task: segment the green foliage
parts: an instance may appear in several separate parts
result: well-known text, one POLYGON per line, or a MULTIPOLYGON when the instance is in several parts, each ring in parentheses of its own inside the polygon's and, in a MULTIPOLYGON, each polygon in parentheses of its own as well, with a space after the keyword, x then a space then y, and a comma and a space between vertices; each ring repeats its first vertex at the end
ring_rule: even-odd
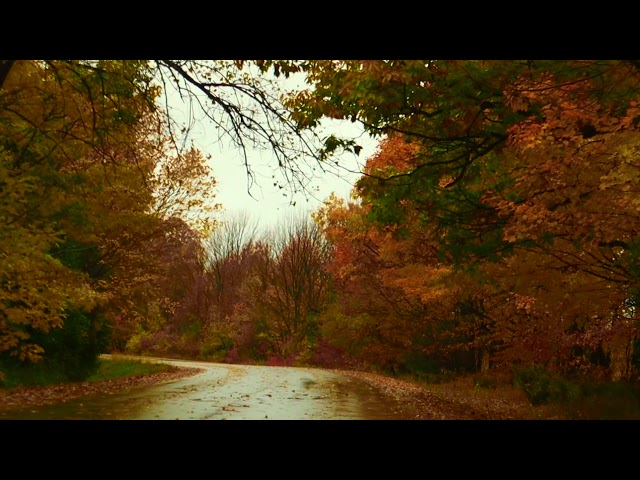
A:
POLYGON ((229 355, 229 351, 233 348, 233 344, 231 340, 226 343, 222 343, 214 345, 207 343, 205 343, 201 346, 199 356, 202 360, 216 362, 223 362, 227 359, 229 355))
POLYGON ((553 403, 565 403, 578 397, 579 392, 578 387, 573 383, 558 377, 552 375, 544 369, 539 367, 527 367, 514 370, 514 384, 524 392, 531 404, 535 406, 553 403))
MULTIPOLYGON (((208 212, 213 183, 203 157, 195 148, 181 153, 166 135, 167 119, 155 104, 159 91, 150 64, 144 60, 14 61, 0 81, 0 252, 0 353, 15 357, 22 362, 38 362, 37 370, 53 370, 72 380, 83 379, 93 371, 108 334, 102 324, 107 316, 117 334, 114 343, 125 346, 137 323, 153 322, 151 306, 163 306, 162 315, 180 300, 159 280, 171 258, 160 258, 167 252, 178 252, 192 237, 174 225, 195 210, 208 212), (173 231, 175 239, 170 246, 166 240, 173 231)), ((176 257, 190 257, 182 250, 176 257)))
POLYGON ((93 278, 100 278, 106 276, 107 273, 104 268, 100 268, 101 253, 98 245, 85 243, 70 239, 56 245, 51 252, 51 256, 57 259, 64 265, 72 269, 86 272, 93 278))
POLYGON ((0 380, 0 387, 8 389, 19 387, 42 386, 66 383, 68 380, 64 373, 58 369, 53 369, 48 365, 42 362, 25 364, 17 358, 4 353, 0 357, 0 369, 3 373, 3 377, 0 380))
POLYGON ((410 374, 415 376, 420 379, 424 379, 428 377, 432 377, 440 374, 443 368, 441 362, 432 355, 427 355, 422 352, 415 350, 413 350, 404 355, 402 359, 403 368, 410 374))
MULTIPOLYGON (((26 366, 15 358, 4 355, 0 359, 0 367, 6 374, 4 379, 0 383, 0 388, 9 389, 24 387, 35 387, 56 385, 69 383, 69 379, 60 370, 43 363, 26 366)), ((152 363, 147 361, 116 357, 111 359, 99 359, 94 372, 84 380, 88 382, 99 382, 109 380, 143 376, 161 372, 171 372, 176 371, 177 367, 168 364, 152 363)))
POLYGON ((596 386, 589 383, 582 384, 580 388, 581 393, 579 397, 569 402, 566 407, 569 418, 591 420, 640 420, 640 386, 623 382, 607 382, 596 386))
POLYGON ((568 379, 553 375, 538 366, 515 370, 514 384, 522 389, 533 405, 555 404, 565 411, 567 418, 585 420, 640 420, 640 385, 626 382, 605 382, 595 383, 585 378, 568 379))
POLYGON ((418 381, 436 385, 442 383, 446 383, 456 376, 455 372, 444 368, 442 361, 433 355, 425 355, 418 352, 412 352, 404 357, 403 369, 410 378, 414 378, 418 381))
POLYGON ((424 382, 430 384, 439 384, 449 382, 466 369, 464 368, 459 368, 455 361, 456 353, 447 355, 427 354, 419 350, 412 350, 400 358, 398 363, 382 369, 386 373, 398 377, 406 377, 420 382, 424 382))
POLYGON ((71 381, 84 381, 97 370, 99 365, 98 356, 106 350, 110 336, 110 331, 104 323, 104 319, 98 313, 88 313, 77 310, 73 310, 67 315, 61 328, 53 329, 47 334, 40 332, 33 332, 32 337, 44 350, 43 359, 40 363, 25 368, 45 369, 51 372, 58 372, 62 378, 71 381))

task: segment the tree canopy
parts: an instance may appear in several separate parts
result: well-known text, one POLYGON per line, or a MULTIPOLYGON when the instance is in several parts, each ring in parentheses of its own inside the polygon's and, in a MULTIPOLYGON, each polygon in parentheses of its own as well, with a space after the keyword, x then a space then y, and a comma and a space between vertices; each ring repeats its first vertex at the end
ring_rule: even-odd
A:
POLYGON ((372 365, 391 370, 467 370, 534 364, 565 372, 635 378, 640 367, 640 344, 636 308, 640 287, 640 62, 632 60, 163 60, 129 61, 0 61, 0 356, 23 361, 55 361, 73 370, 79 363, 64 356, 65 346, 89 358, 105 348, 206 357, 221 360, 284 363, 300 359, 326 365, 372 365), (358 156, 363 149, 354 139, 323 133, 327 121, 355 122, 380 142, 378 150, 367 159, 349 200, 331 196, 309 221, 293 222, 270 236, 258 236, 245 217, 233 220, 216 218, 215 178, 207 158, 189 140, 197 116, 207 118, 217 141, 233 143, 243 155, 249 188, 256 179, 248 151, 261 147, 272 154, 273 184, 301 194, 308 186, 314 168, 327 172, 342 166, 343 154, 358 156), (198 112, 183 123, 172 112, 171 95, 177 95, 198 112), (281 80, 298 79, 296 89, 281 80))

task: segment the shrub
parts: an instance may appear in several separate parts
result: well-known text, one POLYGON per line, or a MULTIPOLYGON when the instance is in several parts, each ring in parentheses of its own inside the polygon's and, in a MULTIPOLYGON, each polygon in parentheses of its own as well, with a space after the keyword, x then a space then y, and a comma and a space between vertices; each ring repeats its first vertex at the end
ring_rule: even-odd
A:
POLYGON ((348 366, 349 362, 343 348, 334 345, 322 337, 317 340, 314 350, 308 362, 313 365, 325 368, 338 368, 348 366))
POLYGON ((101 325, 102 319, 94 313, 88 313, 78 310, 70 311, 62 327, 53 329, 47 333, 41 332, 32 332, 31 339, 45 350, 41 360, 35 363, 23 363, 16 358, 5 354, 0 356, 0 369, 8 374, 1 386, 8 387, 19 385, 29 386, 84 381, 98 370, 100 364, 99 355, 104 352, 108 344, 110 332, 105 326, 101 325))
POLYGON ((514 384, 524 392, 531 404, 535 406, 553 403, 562 403, 579 397, 579 389, 576 385, 568 381, 551 375, 545 369, 538 367, 529 367, 514 371, 514 384))
POLYGON ((581 395, 566 405, 570 418, 590 420, 640 420, 640 387, 623 382, 607 382, 599 385, 594 385, 587 383, 581 386, 581 395))
POLYGON ((33 340, 44 348, 43 361, 32 367, 50 372, 55 377, 58 373, 63 378, 73 382, 86 380, 89 376, 96 372, 99 366, 99 355, 105 351, 108 345, 110 332, 102 325, 102 320, 97 314, 74 310, 69 313, 64 322, 63 326, 52 330, 46 334, 39 332, 33 335, 33 340))

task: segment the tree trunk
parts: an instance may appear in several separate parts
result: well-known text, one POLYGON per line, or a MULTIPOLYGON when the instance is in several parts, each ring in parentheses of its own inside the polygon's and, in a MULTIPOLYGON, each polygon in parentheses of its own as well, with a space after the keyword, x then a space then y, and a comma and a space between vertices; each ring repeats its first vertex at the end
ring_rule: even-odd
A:
POLYGON ((628 367, 627 369, 628 362, 626 348, 620 345, 616 345, 611 348, 610 355, 610 361, 611 379, 614 381, 619 381, 627 378, 628 374, 628 367))
POLYGON ((488 350, 486 349, 481 349, 481 362, 480 371, 482 372, 486 372, 489 370, 490 366, 490 355, 488 350))

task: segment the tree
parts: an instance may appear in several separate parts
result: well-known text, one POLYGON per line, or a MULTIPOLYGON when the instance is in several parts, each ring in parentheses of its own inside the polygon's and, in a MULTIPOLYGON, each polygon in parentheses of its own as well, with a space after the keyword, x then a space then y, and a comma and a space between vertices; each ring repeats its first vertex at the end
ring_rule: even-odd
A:
POLYGON ((196 356, 200 354, 204 341, 202 333, 211 319, 214 301, 213 290, 207 274, 205 252, 201 235, 183 220, 176 217, 171 217, 163 221, 161 234, 147 240, 144 245, 144 254, 137 263, 127 263, 128 276, 123 283, 118 302, 110 305, 113 315, 116 319, 112 340, 112 349, 139 354, 196 356))
POLYGON ((257 240, 257 223, 251 219, 248 213, 244 212, 233 217, 220 220, 218 226, 206 240, 206 245, 209 268, 221 318, 225 317, 231 314, 234 305, 240 301, 240 284, 248 273, 248 269, 242 267, 236 272, 229 271, 234 268, 230 264, 238 266, 245 265, 245 255, 249 253, 257 240))
MULTIPOLYGON (((100 328, 99 316, 91 314, 106 298, 100 285, 105 273, 98 265, 97 248, 89 192, 100 177, 93 175, 126 158, 127 149, 115 149, 122 139, 139 137, 135 128, 136 109, 143 109, 145 104, 124 88, 120 91, 121 101, 117 110, 103 101, 108 93, 96 86, 90 70, 84 78, 75 77, 68 71, 46 66, 38 62, 16 62, 4 76, 0 93, 0 128, 2 132, 0 175, 2 182, 0 203, 4 222, 0 234, 2 258, 0 301, 0 352, 29 362, 41 359, 42 347, 32 341, 35 334, 47 333, 56 328, 63 328, 64 319, 73 311, 82 311, 77 317, 89 320, 88 331, 94 336, 100 328), (131 121, 113 122, 113 115, 126 113, 131 121), (99 115, 95 108, 97 104, 103 105, 99 115), (76 89, 81 83, 83 90, 76 89)), ((116 62, 104 64, 105 72, 116 72, 123 67, 116 62)))
POLYGON ((310 89, 292 96, 287 103, 300 127, 314 124, 324 117, 352 119, 361 123, 372 135, 385 136, 401 135, 417 148, 407 163, 382 172, 367 172, 359 184, 360 191, 372 207, 372 214, 384 222, 402 223, 404 210, 393 210, 400 200, 410 201, 418 208, 427 208, 441 230, 443 246, 460 261, 508 249, 510 244, 500 239, 504 219, 482 199, 485 192, 501 192, 513 182, 512 173, 502 165, 501 157, 517 129, 526 125, 541 127, 550 97, 554 96, 570 110, 581 104, 583 109, 593 101, 589 114, 569 115, 576 131, 586 140, 595 141, 591 132, 600 132, 604 124, 593 124, 592 119, 605 112, 610 120, 629 118, 628 105, 638 94, 638 71, 634 63, 622 61, 428 61, 373 60, 369 61, 311 61, 302 63, 301 68, 306 72, 310 89))
POLYGON ((255 304, 258 314, 266 321, 265 332, 273 354, 281 358, 287 358, 301 353, 317 337, 317 317, 323 308, 328 294, 329 278, 324 268, 330 254, 330 249, 321 232, 313 222, 300 218, 291 218, 271 234, 269 249, 265 251, 258 269, 258 284, 254 286, 255 304))
POLYGON ((171 175, 157 176, 158 167, 171 162, 168 139, 162 132, 163 116, 158 116, 153 102, 158 89, 150 85, 145 62, 66 62, 62 61, 15 62, 4 73, 0 95, 0 127, 3 141, 0 150, 0 210, 4 224, 0 231, 2 259, 0 299, 0 352, 5 360, 37 361, 44 357, 46 363, 54 365, 74 351, 83 357, 82 362, 64 360, 61 368, 77 370, 66 372, 76 380, 89 372, 78 372, 76 366, 82 363, 93 364, 106 343, 103 338, 110 333, 105 313, 125 298, 131 285, 144 281, 143 269, 135 269, 144 255, 145 243, 161 235, 168 215, 188 215, 192 207, 204 205, 209 199, 195 199, 196 204, 180 203, 180 191, 209 196, 212 182, 201 155, 192 150, 183 155, 185 169, 174 168, 171 175), (79 350, 83 338, 92 339, 87 350, 79 350))
MULTIPOLYGON (((334 304, 321 319, 324 339, 341 348, 359 361, 397 372, 405 370, 415 373, 426 368, 439 372, 441 368, 459 369, 476 367, 474 354, 467 355, 471 360, 464 364, 464 353, 480 346, 473 340, 475 321, 465 322, 462 316, 455 316, 462 303, 470 304, 478 293, 464 276, 453 271, 451 263, 438 257, 438 244, 418 222, 415 214, 411 225, 403 225, 407 233, 396 237, 397 225, 379 226, 368 218, 368 207, 359 203, 349 202, 333 197, 327 200, 324 207, 316 211, 315 218, 333 247, 333 254, 327 268, 334 278, 334 304)), ((398 160, 397 142, 382 141, 379 154, 369 159, 368 164, 381 164, 385 158, 398 160)))
POLYGON ((505 363, 518 358, 565 368, 579 360, 576 351, 629 349, 637 334, 627 306, 638 290, 637 248, 636 169, 629 166, 637 150, 639 72, 634 61, 343 61, 335 62, 308 62, 304 67, 316 91, 299 93, 288 101, 302 127, 326 116, 358 120, 372 133, 386 136, 386 158, 369 162, 356 190, 369 219, 394 234, 394 242, 417 236, 435 242, 438 260, 475 277, 474 300, 459 310, 482 320, 484 344, 502 352, 505 363))
POLYGON ((203 330, 205 348, 210 355, 219 360, 237 361, 255 359, 257 352, 256 327, 250 306, 252 302, 250 286, 254 279, 262 254, 262 246, 257 234, 257 224, 247 212, 221 218, 205 243, 207 280, 211 288, 212 304, 212 314, 203 330))
MULTIPOLYGON (((188 145, 189 127, 179 125, 171 114, 171 102, 161 103, 173 90, 199 108, 213 122, 221 136, 231 139, 246 157, 248 146, 265 147, 275 152, 281 177, 272 178, 295 191, 306 188, 311 175, 303 168, 303 156, 313 154, 313 136, 297 128, 286 115, 273 79, 299 70, 293 61, 132 61, 48 60, 44 61, 0 61, 0 77, 3 139, 1 168, 2 194, 1 204, 7 224, 13 228, 0 231, 0 243, 4 244, 0 336, 0 350, 25 360, 37 360, 43 352, 33 340, 38 332, 47 335, 52 328, 62 328, 72 309, 79 309, 95 329, 99 329, 103 312, 116 319, 117 341, 128 343, 126 325, 149 305, 161 306, 159 285, 142 294, 139 286, 162 270, 144 251, 172 236, 170 216, 179 216, 192 223, 204 219, 215 207, 207 196, 215 184, 199 152, 188 145), (23 278, 34 271, 43 272, 43 277, 23 278), (45 281, 53 280, 55 287, 49 289, 45 281)), ((250 186, 253 180, 251 165, 245 161, 250 186)))

